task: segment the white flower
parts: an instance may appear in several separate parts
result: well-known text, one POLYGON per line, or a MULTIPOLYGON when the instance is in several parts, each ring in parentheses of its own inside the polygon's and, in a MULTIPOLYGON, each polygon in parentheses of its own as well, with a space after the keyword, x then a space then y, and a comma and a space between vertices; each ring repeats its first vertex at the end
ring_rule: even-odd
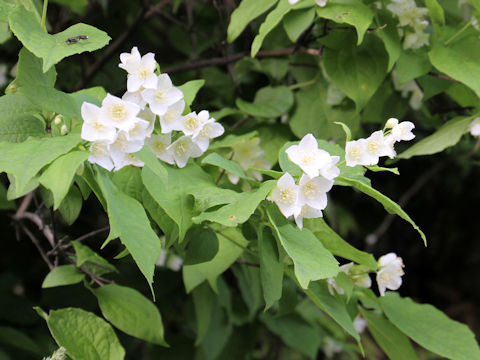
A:
POLYGON ((303 205, 299 214, 294 216, 295 222, 300 230, 301 229, 303 228, 303 220, 304 218, 308 219, 315 218, 323 217, 322 211, 318 209, 313 208, 308 205, 303 205))
POLYGON ((328 0, 315 0, 315 2, 318 6, 323 7, 325 7, 327 3, 328 0))
POLYGON ((295 4, 300 0, 289 0, 289 2, 291 5, 295 4))
POLYGON ((480 117, 476 117, 471 123, 469 127, 470 134, 473 136, 480 136, 480 117))
POLYGON ((353 323, 353 325, 358 334, 360 334, 364 332, 367 326, 367 322, 366 321, 361 315, 357 315, 353 323))
POLYGON ((378 263, 379 267, 376 278, 379 290, 381 296, 384 296, 386 289, 395 290, 399 289, 402 283, 402 279, 401 278, 404 274, 403 267, 404 267, 402 258, 398 257, 395 253, 389 253, 379 258, 378 263))
POLYGON ((360 140, 350 141, 346 142, 345 155, 346 165, 352 167, 358 165, 362 165, 366 164, 367 151, 366 150, 366 139, 358 139, 360 140))
POLYGON ((191 137, 186 136, 182 136, 173 143, 167 147, 166 151, 171 151, 174 160, 178 167, 181 168, 185 167, 186 163, 191 156, 193 158, 201 156, 203 152, 198 146, 198 145, 193 142, 191 137))
POLYGON ((429 34, 426 32, 418 30, 414 31, 416 32, 408 32, 405 37, 403 47, 405 49, 417 49, 421 47, 429 44, 429 34))
POLYGON ((408 121, 405 121, 401 122, 392 128, 392 132, 391 133, 395 141, 407 141, 412 140, 415 136, 412 132, 412 131, 415 127, 415 126, 412 122, 408 121))
POLYGON ((409 102, 410 107, 415 110, 419 110, 421 108, 423 96, 424 95, 423 92, 419 86, 417 85, 415 90, 412 93, 409 102))
POLYGON ((138 91, 141 87, 148 88, 155 88, 156 84, 156 76, 154 72, 155 70, 156 64, 153 53, 148 53, 141 57, 137 47, 133 47, 131 53, 122 53, 120 56, 121 64, 118 66, 128 72, 127 85, 128 92, 133 92, 138 91))
POLYGON ((139 118, 137 118, 135 123, 133 127, 126 133, 127 140, 132 141, 142 141, 151 134, 150 127, 150 122, 139 118))
POLYGON ((427 15, 429 10, 426 8, 418 8, 414 0, 392 0, 392 4, 387 5, 387 9, 389 10, 397 16, 399 20, 399 26, 405 26, 409 25, 413 26, 414 23, 419 19, 427 15))
POLYGON ((144 166, 144 162, 143 162, 137 158, 131 153, 112 152, 111 154, 115 167, 114 171, 117 171, 126 166, 131 165, 139 167, 143 167, 144 166))
POLYGON ((325 165, 321 168, 320 169, 320 175, 327 179, 332 180, 338 176, 340 175, 340 170, 336 165, 340 159, 340 157, 338 156, 330 156, 329 154, 329 158, 325 165))
POLYGON ((137 152, 141 150, 144 144, 144 139, 140 140, 129 140, 128 132, 120 131, 117 136, 115 142, 110 145, 110 151, 113 159, 115 153, 116 156, 122 156, 123 153, 133 153, 137 152))
POLYGON ((336 292, 341 295, 345 294, 344 293, 344 289, 337 284, 334 278, 331 278, 327 279, 327 284, 329 293, 333 296, 335 296, 335 292, 336 292))
POLYGON ((89 141, 103 141, 108 143, 112 143, 116 137, 116 131, 114 127, 103 123, 99 122, 99 118, 100 108, 92 103, 84 102, 81 107, 81 112, 84 122, 82 126, 81 135, 82 139, 89 141))
POLYGON ((374 165, 378 163, 380 156, 386 156, 390 155, 392 150, 391 146, 385 141, 385 137, 383 131, 379 130, 371 134, 366 140, 366 154, 365 161, 364 165, 374 165))
POLYGON ((155 154, 159 159, 172 165, 174 164, 174 160, 172 152, 167 150, 168 147, 171 143, 171 134, 169 133, 167 134, 163 134, 153 135, 145 141, 152 149, 155 154))
POLYGON ((386 123, 385 126, 385 128, 390 129, 397 125, 398 125, 399 121, 397 118, 389 118, 386 123))
POLYGON ((193 141, 199 146, 201 150, 205 152, 208 148, 210 139, 215 138, 220 136, 224 133, 224 129, 222 125, 218 123, 213 119, 209 119, 206 123, 204 123, 202 127, 198 133, 193 137, 193 141))
POLYGON ((88 160, 90 163, 97 164, 102 167, 109 171, 113 169, 114 165, 110 153, 109 144, 102 142, 92 142, 89 149, 92 154, 89 156, 88 160))
POLYGON ((303 205, 307 205, 314 209, 321 210, 325 209, 327 205, 327 192, 331 189, 333 185, 333 181, 325 178, 321 176, 312 178, 305 174, 303 174, 299 182, 298 200, 299 204, 303 205))
POLYGON ((173 86, 169 76, 166 74, 161 74, 157 79, 157 83, 155 89, 146 89, 142 91, 142 96, 144 100, 148 103, 153 113, 154 113, 160 116, 166 113, 169 106, 184 98, 183 97, 183 93, 178 89, 173 86))
POLYGON ((149 125, 146 130, 147 135, 145 136, 150 137, 153 132, 155 124, 156 116, 150 109, 151 108, 146 107, 136 116, 141 119, 149 122, 149 125))
POLYGON ((180 100, 169 106, 166 112, 162 115, 160 117, 161 133, 169 133, 174 130, 181 130, 180 120, 182 119, 182 115, 185 108, 185 104, 184 100, 180 100))
POLYGON ((141 93, 144 89, 142 86, 140 89, 134 92, 128 92, 130 91, 125 92, 123 96, 122 95, 122 100, 134 103, 138 105, 141 109, 144 109, 147 103, 146 102, 143 98, 141 93))
POLYGON ((312 134, 307 134, 302 139, 298 145, 292 145, 286 150, 289 160, 299 166, 306 174, 312 178, 320 175, 320 169, 329 163, 330 159, 329 153, 323 150, 319 149, 317 141, 312 134))
POLYGON ((137 104, 125 101, 108 93, 102 102, 102 106, 99 113, 99 122, 103 124, 115 127, 120 130, 129 131, 135 125, 136 117, 140 110, 140 108, 137 104))
POLYGON ((298 216, 301 212, 301 207, 298 203, 298 199, 299 187, 295 183, 294 179, 289 173, 285 173, 277 182, 276 186, 272 192, 270 200, 275 202, 284 216, 288 218, 293 215, 294 216, 298 216))
POLYGON ((353 282, 355 286, 366 288, 370 288, 371 284, 371 279, 368 273, 368 268, 361 265, 356 265, 352 262, 340 266, 340 270, 347 274, 353 282))
MULTIPOLYGON (((189 136, 193 136, 197 135, 200 131, 203 125, 203 122, 198 113, 198 116, 195 111, 190 113, 182 117, 180 121, 180 129, 185 135, 189 136)), ((207 113, 207 118, 208 116, 208 111, 207 113)))

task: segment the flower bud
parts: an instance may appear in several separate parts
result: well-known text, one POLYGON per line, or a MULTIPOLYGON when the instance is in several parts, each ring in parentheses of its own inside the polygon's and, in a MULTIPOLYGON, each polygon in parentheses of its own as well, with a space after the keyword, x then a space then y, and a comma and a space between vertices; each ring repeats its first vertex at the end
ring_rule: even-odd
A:
POLYGON ((66 125, 64 124, 63 124, 60 129, 60 134, 63 136, 67 134, 68 133, 68 129, 66 125))
POLYGON ((57 114, 59 115, 56 115, 53 121, 55 125, 60 126, 58 125, 62 124, 63 120, 63 116, 61 114, 57 114))
POLYGON ((389 129, 394 127, 395 126, 399 123, 399 120, 395 118, 389 118, 386 123, 385 128, 389 129))

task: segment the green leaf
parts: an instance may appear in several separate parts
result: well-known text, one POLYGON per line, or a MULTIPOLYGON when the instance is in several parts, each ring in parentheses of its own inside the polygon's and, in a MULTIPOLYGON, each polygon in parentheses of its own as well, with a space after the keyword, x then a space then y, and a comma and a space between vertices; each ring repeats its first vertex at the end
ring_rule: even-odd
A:
POLYGON ((259 205, 276 185, 276 181, 271 180, 265 182, 257 189, 250 192, 241 193, 235 201, 216 210, 211 212, 204 212, 192 219, 196 223, 200 223, 204 221, 209 221, 218 223, 227 226, 236 226, 243 223, 249 219, 259 205))
POLYGON ((83 200, 82 196, 80 192, 76 186, 71 186, 67 194, 61 203, 58 209, 62 215, 62 216, 68 225, 72 225, 78 217, 82 208, 83 200))
POLYGON ((131 166, 126 166, 120 170, 113 173, 112 180, 119 190, 140 202, 142 201, 142 197, 144 188, 141 177, 141 169, 137 167, 131 166))
POLYGON ((445 45, 445 41, 453 35, 454 30, 446 27, 445 35, 438 39, 438 41, 434 42, 428 55, 431 62, 438 70, 470 87, 480 97, 480 64, 478 60, 480 56, 480 45, 478 42, 478 35, 475 29, 468 30, 447 45, 445 45))
POLYGON ((276 242, 270 231, 267 231, 262 228, 258 234, 258 246, 260 265, 260 270, 261 282, 263 290, 263 294, 265 301, 265 311, 273 305, 278 300, 282 297, 283 273, 283 264, 279 260, 279 256, 276 242))
POLYGON ((233 264, 231 269, 236 278, 241 297, 246 305, 248 311, 245 317, 245 320, 250 322, 254 320, 258 310, 262 305, 262 294, 260 276, 260 270, 256 267, 234 264, 233 264))
POLYGON ((13 94, 9 94, 0 97, 0 112, 2 116, 0 119, 0 141, 19 142, 26 140, 28 137, 33 136, 41 137, 46 135, 45 128, 45 122, 33 115, 39 111, 39 107, 34 104, 27 98, 20 94, 15 93, 13 94))
POLYGON ((377 14, 379 24, 386 25, 386 27, 378 30, 373 33, 380 38, 383 42, 389 57, 389 61, 387 71, 390 72, 396 62, 402 54, 402 45, 400 37, 398 33, 397 24, 390 11, 384 10, 379 10, 377 14))
POLYGON ((233 161, 227 159, 223 157, 216 153, 211 153, 202 160, 201 164, 208 164, 216 166, 220 168, 224 169, 230 173, 235 175, 243 179, 249 179, 245 174, 244 170, 241 168, 239 164, 233 161))
POLYGON ((4 1, 2 1, 4 0, 0 1, 0 22, 7 22, 8 24, 8 16, 10 12, 16 6, 12 4, 4 1))
POLYGON ((39 178, 40 183, 52 192, 54 200, 54 211, 58 208, 68 192, 73 180, 73 178, 78 168, 89 156, 91 152, 85 151, 73 151, 54 160, 42 174, 39 178))
POLYGON ((319 348, 321 347, 323 340, 315 328, 297 314, 294 313, 279 317, 275 317, 265 312, 261 317, 262 322, 266 325, 269 330, 280 337, 285 344, 301 353, 311 359, 315 359, 319 348))
POLYGON ((319 218, 317 219, 304 219, 304 226, 312 231, 315 235, 322 243, 325 248, 335 255, 353 261, 366 267, 374 271, 377 269, 377 263, 375 259, 371 254, 358 250, 347 242, 337 234, 334 230, 329 227, 323 219, 319 218))
POLYGON ((17 75, 13 84, 17 87, 28 86, 42 86, 53 87, 56 79, 56 71, 53 67, 44 74, 42 70, 42 61, 25 48, 22 48, 19 54, 19 59, 17 69, 17 75))
POLYGON ((425 235, 419 228, 415 223, 404 211, 399 205, 381 193, 370 186, 355 179, 352 179, 340 176, 335 180, 339 180, 339 185, 347 186, 351 186, 357 189, 380 202, 388 213, 397 215, 411 224, 413 228, 417 231, 423 240, 426 246, 427 241, 425 235))
POLYGON ((16 143, 0 142, 0 152, 2 156, 0 159, 0 171, 13 175, 16 181, 16 193, 19 195, 31 180, 43 167, 51 162, 61 155, 68 152, 80 142, 79 135, 66 135, 68 136, 50 138, 34 139, 29 140, 22 143, 16 143))
POLYGON ((367 103, 382 83, 387 73, 389 58, 384 48, 382 43, 378 38, 369 36, 362 45, 357 47, 348 42, 338 50, 326 48, 323 55, 326 72, 333 82, 355 102, 358 113, 367 103))
POLYGON ((82 266, 94 274, 101 275, 112 272, 118 272, 118 270, 106 260, 88 247, 89 246, 84 245, 78 241, 73 241, 72 244, 74 248, 76 255, 76 266, 78 267, 82 266))
POLYGON ((185 106, 186 108, 185 112, 189 111, 190 107, 194 100, 198 92, 203 86, 205 84, 205 80, 201 79, 199 80, 192 80, 187 82, 182 85, 178 86, 178 89, 182 91, 184 95, 185 106))
POLYGON ((227 228, 217 233, 219 244, 218 252, 213 259, 207 262, 193 265, 184 265, 182 269, 183 271, 183 279, 187 293, 189 293, 205 280, 209 281, 211 287, 216 291, 216 281, 217 277, 230 267, 243 252, 248 242, 237 228, 227 228))
POLYGON ((397 156, 399 158, 408 159, 414 156, 435 154, 444 150, 449 147, 456 145, 465 132, 468 132, 469 126, 473 119, 473 117, 457 117, 444 124, 433 134, 417 142, 412 146, 397 156))
POLYGON ((409 81, 415 79, 428 73, 431 69, 431 64, 428 58, 426 53, 423 51, 403 51, 397 62, 396 67, 398 81, 400 84, 404 84, 409 81))
POLYGON ((119 191, 108 177, 105 172, 101 171, 97 172, 97 180, 102 192, 106 199, 111 230, 111 233, 116 234, 129 251, 140 270, 147 280, 153 293, 152 285, 155 265, 160 255, 161 249, 160 240, 150 226, 150 222, 142 205, 136 200, 119 191))
POLYGON ((390 172, 396 175, 400 175, 398 168, 392 168, 382 167, 375 165, 369 165, 371 166, 366 166, 367 169, 373 172, 390 172))
POLYGON ((187 249, 185 258, 184 265, 192 265, 207 262, 213 259, 218 252, 219 246, 218 240, 217 236, 213 230, 207 228, 203 228, 195 227, 190 230, 187 234, 187 238, 189 239, 189 244, 187 249))
POLYGON ((339 271, 338 263, 331 253, 323 247, 322 243, 315 236, 310 230, 306 229, 300 230, 287 221, 274 205, 271 203, 267 209, 268 216, 270 221, 274 227, 276 236, 285 250, 292 260, 294 264, 295 275, 302 288, 306 289, 311 281, 328 278, 336 276, 339 271))
POLYGON ((408 338, 396 327, 382 315, 359 307, 360 312, 367 322, 369 331, 380 346, 391 360, 400 360, 409 359, 414 360, 418 359, 416 354, 408 338))
POLYGON ((87 51, 93 51, 101 48, 108 44, 110 37, 104 32, 92 26, 80 23, 76 24, 61 32, 54 35, 49 35, 40 25, 36 19, 34 13, 27 10, 22 6, 18 6, 9 13, 9 24, 12 31, 25 47, 38 57, 43 59, 43 72, 47 72, 50 68, 64 58, 69 56, 87 51), (79 35, 84 35, 89 37, 84 40, 79 40, 75 43, 68 44, 65 40, 79 35))
POLYGON ((44 280, 42 284, 42 288, 49 288, 53 287, 69 285, 74 284, 81 282, 84 278, 85 274, 81 272, 73 265, 62 265, 56 267, 48 273, 44 280))
POLYGON ((289 38, 292 42, 296 42, 299 37, 312 23, 314 19, 315 15, 315 8, 313 7, 311 8, 303 9, 290 12, 283 17, 283 27, 289 38))
POLYGON ((74 360, 124 360, 125 352, 118 339, 114 331, 107 322, 91 313, 77 308, 66 308, 64 309, 50 311, 47 321, 48 326, 52 335, 59 346, 65 347, 69 356, 74 360))
POLYGON ((438 26, 444 26, 445 24, 445 16, 444 11, 440 4, 439 4, 437 0, 426 0, 425 2, 427 7, 429 11, 429 15, 437 31, 438 31, 438 26))
POLYGON ((317 16, 328 19, 338 23, 346 23, 355 27, 357 34, 357 45, 361 45, 365 34, 372 21, 374 14, 372 10, 369 7, 358 0, 330 0, 326 6, 317 8, 317 16))
POLYGON ((227 38, 229 43, 233 42, 241 33, 250 22, 262 14, 275 4, 278 0, 243 0, 237 8, 233 12, 231 16, 230 23, 228 27, 227 34, 227 38))
POLYGON ((408 298, 402 298, 396 293, 389 292, 385 296, 381 298, 381 303, 385 313, 391 322, 414 341, 429 350, 443 357, 454 360, 465 360, 480 359, 480 350, 475 338, 475 336, 467 326, 456 321, 452 320, 443 313, 431 305, 425 304, 419 304, 408 298))
POLYGON ((164 330, 161 315, 157 307, 140 293, 132 288, 121 286, 114 284, 109 284, 93 290, 94 295, 96 296, 103 315, 109 322, 122 331, 130 335, 158 345, 168 346, 164 339, 164 330))
POLYGON ((257 131, 253 131, 242 135, 238 135, 230 134, 226 136, 220 140, 214 142, 209 148, 209 150, 215 150, 221 148, 230 148, 238 144, 251 139, 258 136, 258 132, 257 131))
POLYGON ((284 86, 271 87, 269 86, 258 90, 255 96, 254 102, 252 103, 247 102, 239 98, 236 100, 236 104, 240 110, 251 116, 264 117, 277 117, 282 115, 288 111, 292 107, 294 100, 292 91, 288 87, 284 86))
POLYGON ((266 36, 281 22, 283 17, 293 8, 291 4, 286 0, 280 0, 274 10, 269 13, 266 18, 264 22, 261 24, 258 35, 254 39, 251 49, 251 57, 255 57, 258 52, 259 51, 266 36))
POLYGON ((204 339, 211 322, 212 317, 212 313, 214 298, 214 294, 206 282, 197 287, 192 291, 192 297, 195 309, 196 319, 196 326, 197 334, 195 342, 196 346, 200 345, 204 339))
POLYGON ((7 195, 7 190, 4 184, 0 182, 0 210, 15 209, 16 209, 16 207, 15 202, 8 200, 7 195))

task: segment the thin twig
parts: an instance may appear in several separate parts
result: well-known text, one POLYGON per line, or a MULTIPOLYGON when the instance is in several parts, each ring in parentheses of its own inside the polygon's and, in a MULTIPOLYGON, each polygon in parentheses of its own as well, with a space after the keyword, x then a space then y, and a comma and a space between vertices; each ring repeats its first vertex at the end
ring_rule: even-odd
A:
POLYGON ((459 83, 461 82, 446 75, 440 74, 439 74, 432 72, 428 72, 428 76, 429 75, 436 77, 440 79, 446 80, 457 83, 459 83))
POLYGON ((50 261, 44 251, 41 247, 37 238, 30 232, 26 226, 22 225, 20 226, 23 232, 28 236, 39 252, 41 256, 51 271, 54 267, 54 266, 50 261))
POLYGON ((53 249, 54 246, 55 248, 55 243, 53 234, 49 226, 44 224, 43 220, 40 217, 40 216, 34 213, 26 212, 20 213, 19 215, 18 211, 16 214, 12 216, 12 220, 19 221, 25 219, 29 220, 37 225, 38 229, 43 232, 43 233, 45 237, 49 242, 53 249))
MULTIPOLYGON (((226 170, 224 169, 223 168, 217 179, 215 183, 217 185, 218 185, 221 179, 225 173, 226 170)), ((233 160, 232 159, 234 155, 234 153, 232 150, 231 156, 230 154, 229 160, 233 160)))
POLYGON ((18 215, 20 215, 24 213, 27 209, 31 202, 33 198, 34 193, 32 192, 30 192, 23 198, 21 203, 16 213, 18 215))
POLYGON ((73 240, 74 241, 78 241, 80 242, 96 235, 102 232, 106 231, 110 229, 110 226, 106 226, 96 230, 94 230, 73 240))

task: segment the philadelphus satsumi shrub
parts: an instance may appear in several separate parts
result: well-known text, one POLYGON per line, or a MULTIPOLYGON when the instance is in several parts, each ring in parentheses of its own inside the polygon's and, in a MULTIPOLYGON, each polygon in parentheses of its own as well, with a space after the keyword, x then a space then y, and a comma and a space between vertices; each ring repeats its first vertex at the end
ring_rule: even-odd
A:
POLYGON ((152 52, 141 56, 136 46, 128 53, 121 53, 119 67, 127 71, 127 91, 121 99, 108 93, 100 107, 87 102, 82 103, 81 113, 84 121, 81 134, 83 139, 91 142, 89 162, 97 164, 105 169, 117 171, 128 165, 141 167, 145 164, 133 155, 147 144, 161 161, 183 168, 190 158, 200 157, 208 148, 210 140, 223 134, 225 128, 210 117, 208 111, 193 112, 184 115, 185 106, 184 95, 181 90, 173 86, 169 76, 165 74, 155 74, 156 63, 152 52), (160 133, 155 133, 155 126, 159 118, 160 133))

